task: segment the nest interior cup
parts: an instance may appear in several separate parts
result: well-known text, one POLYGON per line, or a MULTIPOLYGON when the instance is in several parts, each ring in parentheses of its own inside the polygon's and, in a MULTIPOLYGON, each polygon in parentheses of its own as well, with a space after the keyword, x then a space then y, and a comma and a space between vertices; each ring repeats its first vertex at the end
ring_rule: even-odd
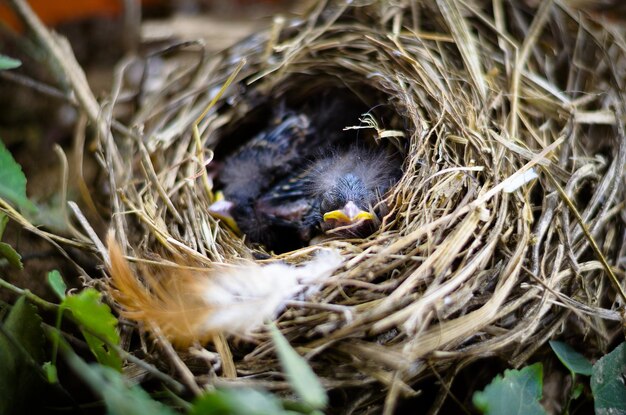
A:
MULTIPOLYGON (((390 212, 373 236, 353 241, 332 240, 264 259, 300 263, 322 246, 338 249, 346 263, 320 291, 306 301, 313 306, 287 306, 278 318, 279 326, 293 345, 315 353, 310 362, 317 374, 335 388, 347 388, 366 398, 357 406, 383 405, 387 392, 406 397, 416 396, 424 378, 456 373, 477 359, 498 354, 514 366, 522 364, 554 335, 567 330, 568 337, 584 336, 589 349, 605 350, 615 332, 616 290, 588 235, 576 218, 575 209, 611 266, 624 268, 624 173, 626 142, 623 133, 624 99, 614 80, 623 79, 624 49, 615 42, 606 51, 597 38, 610 35, 562 2, 534 7, 527 2, 505 2, 497 14, 488 3, 478 2, 471 9, 451 0, 383 3, 366 1, 317 3, 302 19, 276 20, 273 26, 214 56, 206 56, 199 45, 186 45, 178 57, 170 57, 125 121, 129 127, 101 145, 103 158, 114 186, 113 224, 125 250, 181 255, 194 263, 207 265, 258 257, 261 248, 250 246, 208 214, 219 179, 210 174, 211 168, 260 130, 281 103, 315 113, 325 100, 339 95, 352 103, 349 110, 323 125, 359 125, 359 115, 371 110, 378 125, 360 131, 360 138, 403 149, 402 176, 386 197, 390 212), (211 104, 239 63, 244 62, 240 73, 215 104, 211 104), (604 324, 585 325, 586 316, 602 309, 604 324), (199 135, 191 133, 197 119, 199 135)), ((234 365, 240 373, 251 373, 280 390, 276 361, 266 352, 270 345, 267 334, 259 331, 234 350, 234 365)))
MULTIPOLYGON (((224 133, 216 149, 213 173, 224 197, 210 207, 212 212, 229 222, 231 227, 243 233, 249 242, 262 244, 265 249, 280 252, 290 251, 309 244, 310 240, 325 230, 327 235, 362 237, 374 232, 388 209, 382 199, 401 174, 403 147, 397 148, 375 136, 361 122, 379 120, 384 106, 368 107, 347 89, 319 84, 318 89, 300 92, 295 98, 307 97, 306 101, 300 102, 288 96, 272 101, 245 115, 243 124, 235 123, 234 131, 224 133), (248 139, 242 143, 241 137, 248 139)), ((296 82, 306 84, 306 78, 296 82)), ((397 135, 405 134, 396 130, 397 135)))

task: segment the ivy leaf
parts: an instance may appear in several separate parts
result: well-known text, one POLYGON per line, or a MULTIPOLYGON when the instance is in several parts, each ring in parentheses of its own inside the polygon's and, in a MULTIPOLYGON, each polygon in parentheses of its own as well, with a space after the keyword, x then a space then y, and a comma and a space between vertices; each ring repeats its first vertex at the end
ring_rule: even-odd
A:
POLYGON ((549 344, 561 362, 574 374, 579 374, 589 376, 592 374, 592 364, 581 354, 577 352, 570 346, 564 342, 556 341, 550 341, 549 344))
POLYGON ((45 340, 41 326, 41 319, 35 307, 26 301, 25 297, 20 297, 13 306, 2 325, 0 333, 0 413, 4 415, 28 413, 37 402, 32 401, 32 397, 40 394, 45 383, 39 365, 43 360, 45 340))
POLYGON ((116 328, 117 324, 117 320, 107 305, 101 302, 101 294, 93 288, 87 288, 78 294, 65 297, 61 304, 61 308, 69 309, 82 326, 82 332, 92 352, 100 362, 108 366, 117 370, 121 370, 121 360, 115 350, 108 347, 100 338, 104 339, 109 343, 116 345, 120 344, 120 338, 116 328))
POLYGON ((58 270, 51 270, 47 275, 47 279, 48 283, 56 295, 62 300, 66 298, 66 293, 67 287, 61 275, 58 270))
POLYGON ((32 215, 36 213, 37 209, 35 205, 26 197, 26 179, 20 165, 15 161, 10 153, 0 140, 0 197, 13 204, 25 213, 32 215))
POLYGON ((216 390, 203 395, 196 400, 188 415, 279 415, 288 413, 283 408, 279 400, 271 394, 247 388, 236 389, 228 389, 216 390))
POLYGON ((626 373, 626 342, 616 347, 612 352, 599 359, 593 366, 591 378, 591 388, 594 399, 595 415, 621 415, 626 414, 626 387, 624 383, 624 377, 626 373))
POLYGON ((286 339, 279 331, 273 323, 270 327, 272 338, 282 367, 293 390, 304 403, 315 409, 320 409, 325 407, 328 402, 328 398, 324 389, 317 377, 304 358, 303 358, 294 350, 286 339))
POLYGON ((545 411, 539 402, 542 396, 543 367, 541 363, 537 363, 519 370, 505 370, 504 377, 497 375, 487 387, 482 391, 475 392, 473 396, 473 403, 481 412, 491 415, 545 415, 545 411))
POLYGON ((0 70, 4 70, 17 68, 18 67, 22 64, 19 60, 0 54, 0 70))

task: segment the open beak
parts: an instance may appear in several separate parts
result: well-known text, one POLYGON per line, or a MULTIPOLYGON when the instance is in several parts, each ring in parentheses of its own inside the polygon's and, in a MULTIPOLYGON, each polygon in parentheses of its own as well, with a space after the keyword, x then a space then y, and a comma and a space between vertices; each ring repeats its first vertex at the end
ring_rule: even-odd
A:
POLYGON ((376 218, 374 214, 360 209, 350 200, 342 209, 331 211, 324 214, 323 221, 332 227, 347 226, 361 222, 372 221, 376 218))

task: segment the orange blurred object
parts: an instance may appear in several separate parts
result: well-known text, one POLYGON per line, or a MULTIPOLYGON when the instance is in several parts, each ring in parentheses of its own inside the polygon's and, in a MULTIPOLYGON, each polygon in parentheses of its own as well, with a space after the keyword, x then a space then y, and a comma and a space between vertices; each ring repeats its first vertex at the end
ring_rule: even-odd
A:
MULTIPOLYGON (((112 17, 120 15, 124 6, 124 0, 65 0, 61 1, 51 0, 29 0, 28 2, 34 11, 46 25, 51 26, 70 21, 74 21, 96 16, 110 16, 112 17)), ((0 20, 12 28, 17 30, 21 30, 22 26, 17 17, 9 7, 0 3, 0 20)), ((162 4, 166 2, 163 0, 140 0, 143 6, 147 5, 162 4)))

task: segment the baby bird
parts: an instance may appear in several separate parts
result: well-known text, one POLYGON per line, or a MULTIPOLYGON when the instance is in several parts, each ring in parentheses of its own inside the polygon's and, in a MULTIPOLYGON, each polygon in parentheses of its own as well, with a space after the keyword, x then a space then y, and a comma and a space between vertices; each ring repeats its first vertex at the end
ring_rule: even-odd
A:
POLYGON ((375 150, 352 146, 346 151, 321 158, 311 166, 307 174, 310 197, 315 201, 315 208, 311 210, 312 221, 317 223, 323 232, 344 237, 366 237, 380 227, 380 219, 388 211, 381 199, 401 175, 400 160, 388 154, 383 149, 375 150))
POLYGON ((244 234, 249 242, 259 243, 276 252, 283 252, 306 246, 315 235, 323 232, 342 237, 365 237, 380 227, 380 219, 386 210, 381 201, 384 195, 400 176, 400 162, 397 157, 390 156, 382 149, 369 149, 353 145, 346 148, 339 139, 322 140, 307 116, 288 111, 270 128, 256 136, 239 150, 225 160, 220 176, 224 198, 210 206, 210 212, 244 234))

